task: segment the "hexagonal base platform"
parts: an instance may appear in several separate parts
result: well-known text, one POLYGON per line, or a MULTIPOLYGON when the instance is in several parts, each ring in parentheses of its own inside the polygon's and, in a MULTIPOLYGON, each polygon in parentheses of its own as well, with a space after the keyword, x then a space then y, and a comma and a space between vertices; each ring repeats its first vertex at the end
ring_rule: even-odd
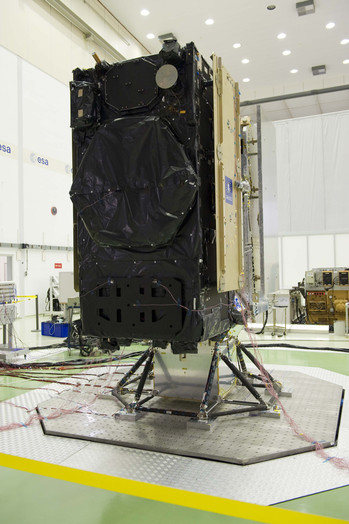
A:
MULTIPOLYGON (((42 425, 45 434, 75 438, 184 456, 195 457, 245 465, 312 450, 315 446, 295 435, 283 415, 279 418, 267 418, 256 413, 252 416, 244 415, 237 415, 217 418, 210 431, 201 431, 187 426, 188 418, 184 417, 147 413, 136 421, 123 420, 113 415, 123 406, 113 397, 102 397, 91 403, 91 394, 78 392, 72 390, 40 404, 38 408, 41 415, 46 416, 56 409, 71 407, 77 404, 82 406, 79 412, 55 419, 43 420, 42 425)), ((292 388, 293 396, 282 398, 282 403, 304 433, 310 436, 313 442, 317 441, 322 443, 324 447, 335 446, 338 434, 342 400, 344 391, 341 386, 294 371, 277 371, 277 377, 287 389, 292 388)), ((158 398, 152 401, 152 406, 173 408, 194 411, 198 410, 198 403, 173 401, 158 398)), ((228 399, 251 400, 249 393, 242 387, 236 387, 228 399)))

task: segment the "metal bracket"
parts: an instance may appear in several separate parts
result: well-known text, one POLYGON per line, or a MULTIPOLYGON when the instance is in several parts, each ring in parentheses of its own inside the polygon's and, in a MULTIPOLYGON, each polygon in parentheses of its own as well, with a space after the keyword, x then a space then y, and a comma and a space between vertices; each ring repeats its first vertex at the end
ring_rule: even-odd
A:
POLYGON ((114 414, 114 416, 116 420, 126 420, 131 422, 135 422, 136 421, 143 416, 142 415, 139 411, 128 412, 126 408, 124 408, 114 414))
POLYGON ((187 429, 191 429, 200 430, 210 431, 214 425, 215 424, 215 420, 209 419, 205 419, 191 418, 187 423, 187 429))
MULTIPOLYGON (((277 392, 279 398, 280 397, 292 397, 293 392, 293 388, 282 388, 281 390, 277 392)), ((271 396, 271 393, 270 393, 267 388, 264 393, 266 395, 271 396)))

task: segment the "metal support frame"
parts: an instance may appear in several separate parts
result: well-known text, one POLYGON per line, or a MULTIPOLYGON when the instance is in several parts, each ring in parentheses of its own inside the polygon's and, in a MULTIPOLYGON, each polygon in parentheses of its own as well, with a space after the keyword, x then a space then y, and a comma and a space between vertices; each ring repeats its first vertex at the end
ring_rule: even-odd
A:
POLYGON ((35 310, 36 324, 36 328, 30 331, 33 332, 39 332, 41 331, 39 327, 39 305, 38 294, 36 294, 35 297, 35 310))
POLYGON ((257 107, 257 134, 258 156, 258 182, 259 224, 259 232, 260 254, 260 296, 263 297, 265 296, 265 278, 264 255, 264 231, 263 208, 263 189, 262 166, 262 142, 261 119, 261 108, 259 104, 257 107))
POLYGON ((128 379, 132 377, 137 370, 143 363, 147 358, 148 357, 150 352, 150 348, 148 348, 141 356, 138 360, 132 367, 117 384, 112 393, 116 397, 115 393, 119 393, 122 388, 128 381, 128 379))
POLYGON ((13 350, 13 327, 12 323, 8 323, 10 324, 3 324, 3 346, 0 346, 0 350, 4 350, 9 352, 13 350))
POLYGON ((275 403, 275 399, 272 396, 268 402, 264 400, 256 388, 263 387, 269 390, 269 386, 274 388, 277 394, 281 392, 282 387, 281 383, 276 381, 272 376, 243 344, 237 343, 236 347, 238 360, 241 370, 234 364, 224 351, 220 351, 219 343, 217 341, 213 350, 212 357, 202 398, 198 411, 192 411, 162 407, 148 406, 144 405, 159 394, 155 391, 141 400, 146 382, 152 372, 155 351, 152 347, 148 348, 118 383, 111 393, 124 407, 114 416, 125 416, 134 418, 142 413, 153 413, 187 417, 192 420, 187 424, 209 429, 211 424, 218 417, 238 414, 258 412, 269 412, 275 403), (229 400, 218 397, 218 401, 209 407, 213 381, 217 370, 220 358, 242 385, 257 401, 229 400), (123 394, 128 393, 126 386, 137 379, 139 382, 132 402, 128 402, 123 398, 123 394), (244 359, 244 355, 260 370, 261 375, 250 373, 247 369, 244 359), (237 404, 241 406, 228 410, 216 410, 216 408, 225 404, 237 404), (145 361, 144 367, 140 375, 133 377, 135 373, 145 361), (253 384, 251 379, 259 380, 262 384, 253 384))
POLYGON ((246 366, 241 350, 240 346, 238 345, 236 349, 238 360, 240 364, 242 372, 245 374, 247 373, 247 369, 246 366))
POLYGON ((45 251, 43 250, 66 251, 72 251, 73 249, 72 247, 68 246, 60 246, 39 244, 17 243, 12 243, 0 242, 0 247, 3 248, 25 249, 39 249, 45 251))
POLYGON ((284 325, 282 333, 282 335, 286 336, 287 326, 287 307, 277 306, 279 307, 274 306, 272 307, 273 319, 273 324, 272 331, 271 335, 273 336, 277 335, 277 329, 276 314, 277 310, 283 310, 284 316, 284 325))
MULTIPOLYGON (((248 191, 242 191, 242 206, 243 228, 243 244, 244 250, 243 254, 244 260, 244 289, 249 303, 252 304, 253 300, 254 286, 253 249, 253 240, 249 225, 249 207, 250 195, 248 191)), ((241 129, 242 141, 241 168, 242 180, 247 181, 249 178, 247 142, 248 143, 247 133, 242 124, 241 129)))
POLYGON ((206 384, 205 389, 202 400, 197 417, 200 418, 207 418, 207 411, 210 397, 212 389, 213 380, 215 375, 218 363, 218 343, 216 343, 214 349, 210 367, 206 384))
POLYGON ((252 407, 238 408, 238 409, 222 411, 214 414, 214 418, 216 418, 229 415, 241 414, 250 412, 261 411, 265 411, 269 408, 267 406, 262 404, 259 404, 252 407))
POLYGON ((271 376, 271 375, 262 365, 254 356, 244 345, 240 343, 238 347, 264 375, 269 381, 272 384, 276 383, 275 379, 271 376))
POLYGON ((252 320, 259 313, 267 309, 267 302, 265 298, 265 276, 264 253, 264 232, 263 209, 263 185, 262 162, 262 125, 261 108, 257 105, 257 114, 256 125, 257 137, 249 140, 249 125, 243 122, 241 126, 242 144, 243 146, 241 158, 242 166, 242 182, 246 184, 242 191, 243 233, 244 279, 244 291, 248 303, 253 307, 251 308, 252 320), (256 155, 256 168, 249 169, 249 158, 256 155), (251 144, 257 147, 257 151, 252 152, 249 148, 251 144), (259 290, 256 284, 257 279, 260 281, 259 290))
POLYGON ((135 395, 134 402, 135 407, 139 405, 139 404, 146 380, 147 380, 148 376, 153 364, 154 352, 153 350, 150 350, 147 359, 142 373, 140 379, 135 395))
MULTIPOLYGON (((242 373, 224 354, 220 354, 222 360, 240 381, 256 399, 264 409, 268 409, 266 404, 259 393, 249 381, 244 373, 242 373)), ((242 412, 244 411, 239 411, 242 412)))
POLYGON ((346 90, 349 90, 349 84, 344 84, 346 85, 341 85, 328 88, 316 89, 308 91, 299 92, 280 95, 270 97, 244 101, 240 103, 240 107, 250 106, 255 105, 279 101, 304 97, 309 96, 315 96, 320 94, 324 94, 346 90))

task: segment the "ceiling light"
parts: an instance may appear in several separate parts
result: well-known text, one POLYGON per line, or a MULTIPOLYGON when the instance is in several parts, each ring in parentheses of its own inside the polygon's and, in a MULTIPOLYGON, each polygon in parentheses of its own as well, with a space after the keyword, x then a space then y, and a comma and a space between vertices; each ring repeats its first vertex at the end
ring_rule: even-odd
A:
POLYGON ((146 35, 148 39, 152 39, 156 37, 155 36, 153 33, 149 33, 146 35))
POLYGON ((331 29, 335 27, 335 23, 333 22, 328 22, 330 23, 326 24, 326 28, 328 29, 331 29))
POLYGON ((271 4, 267 6, 267 9, 270 10, 274 10, 276 7, 276 5, 272 4, 271 4))
POLYGON ((340 42, 343 46, 344 45, 349 43, 349 39, 345 38, 347 39, 340 40, 342 41, 340 42))
POLYGON ((143 16, 147 16, 151 13, 146 9, 142 9, 140 12, 141 15, 143 16))
POLYGON ((349 59, 345 59, 344 61, 343 59, 343 64, 349 64, 349 59))
POLYGON ((304 0, 306 1, 298 2, 296 3, 296 7, 298 15, 301 16, 311 14, 315 12, 315 8, 314 1, 312 0, 304 0))
POLYGON ((249 63, 249 59, 245 58, 240 61, 244 64, 245 64, 249 63))
POLYGON ((234 43, 233 45, 233 49, 234 47, 236 49, 241 47, 241 44, 237 42, 238 43, 234 43))
POLYGON ((206 20, 205 23, 206 25, 210 25, 214 24, 214 20, 211 18, 210 18, 206 20))
POLYGON ((314 76, 323 75, 321 74, 326 74, 326 67, 325 65, 322 65, 318 66, 313 66, 312 68, 312 72, 314 76))
POLYGON ((277 36, 278 39, 282 39, 286 38, 287 35, 286 34, 282 32, 283 33, 279 33, 277 36))
POLYGON ((245 78, 244 77, 243 82, 246 82, 244 83, 250 82, 250 78, 245 78))
POLYGON ((291 68, 290 73, 294 74, 298 72, 298 69, 292 69, 291 68))
POLYGON ((286 50, 281 53, 285 56, 287 56, 291 54, 291 51, 290 50, 286 50))

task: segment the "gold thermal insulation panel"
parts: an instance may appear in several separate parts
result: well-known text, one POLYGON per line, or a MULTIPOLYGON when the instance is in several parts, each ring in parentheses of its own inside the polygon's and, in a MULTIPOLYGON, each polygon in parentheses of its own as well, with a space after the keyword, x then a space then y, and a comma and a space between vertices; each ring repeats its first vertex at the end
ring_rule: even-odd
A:
POLYGON ((239 87, 222 64, 221 58, 213 54, 213 75, 215 166, 216 204, 217 266, 217 288, 219 292, 223 292, 240 289, 239 278, 242 270, 241 219, 241 192, 237 187, 236 183, 241 181, 240 134, 240 108, 239 87))

